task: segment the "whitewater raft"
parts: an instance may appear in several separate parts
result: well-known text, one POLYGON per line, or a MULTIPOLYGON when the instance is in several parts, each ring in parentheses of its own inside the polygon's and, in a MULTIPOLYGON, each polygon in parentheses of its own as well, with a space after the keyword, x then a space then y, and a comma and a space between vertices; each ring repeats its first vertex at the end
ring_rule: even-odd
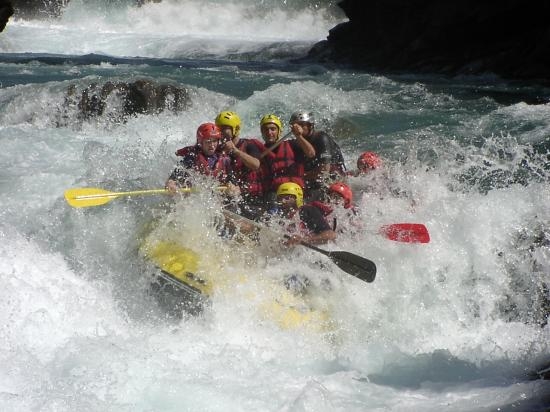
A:
POLYGON ((296 292, 279 280, 248 274, 237 275, 225 271, 223 262, 213 260, 190 248, 172 241, 158 240, 153 237, 148 237, 141 246, 141 253, 156 269, 153 278, 152 289, 160 305, 171 315, 178 316, 187 314, 198 315, 208 308, 213 298, 219 294, 231 295, 236 289, 249 286, 246 297, 251 303, 245 307, 257 311, 258 319, 271 322, 284 329, 306 328, 328 333, 334 329, 334 322, 331 316, 331 311, 326 302, 321 304, 307 293, 296 292))

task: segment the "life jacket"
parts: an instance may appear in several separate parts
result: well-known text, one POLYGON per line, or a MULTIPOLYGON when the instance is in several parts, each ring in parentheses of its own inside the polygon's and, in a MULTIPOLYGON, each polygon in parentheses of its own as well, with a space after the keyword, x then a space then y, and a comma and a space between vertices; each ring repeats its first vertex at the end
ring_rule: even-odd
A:
MULTIPOLYGON (((327 204, 320 201, 315 200, 306 204, 317 207, 322 213, 325 218, 332 214, 334 210, 333 207, 327 204)), ((350 206, 345 209, 350 211, 353 216, 357 216, 358 214, 357 210, 354 206, 350 206)), ((337 224, 337 220, 336 216, 332 216, 332 229, 336 232, 337 224)))
POLYGON ((279 145, 276 149, 265 156, 264 167, 263 171, 264 175, 264 185, 267 177, 270 181, 270 189, 275 192, 282 183, 292 182, 304 187, 304 166, 301 162, 297 162, 295 153, 290 142, 285 141, 279 145))
MULTIPOLYGON (((261 169, 261 165, 259 170, 251 170, 246 167, 242 159, 235 157, 231 157, 231 170, 232 178, 236 180, 236 184, 247 194, 251 196, 258 197, 263 196, 264 192, 264 181, 261 169)), ((257 146, 261 153, 265 148, 263 144, 256 139, 243 139, 241 138, 237 144, 238 149, 246 153, 247 146, 251 144, 257 146)))
MULTIPOLYGON (((306 205, 314 206, 320 210, 322 214, 325 218, 332 214, 334 210, 331 206, 327 204, 317 200, 309 202, 306 205)), ((332 230, 335 231, 337 226, 337 220, 335 216, 332 219, 332 230)))
POLYGON ((230 165, 230 161, 227 156, 216 153, 217 159, 213 168, 209 166, 208 158, 203 153, 199 145, 195 145, 193 146, 188 146, 177 150, 175 154, 183 158, 181 161, 182 165, 186 168, 192 169, 204 175, 216 178, 223 183, 227 180, 230 165))

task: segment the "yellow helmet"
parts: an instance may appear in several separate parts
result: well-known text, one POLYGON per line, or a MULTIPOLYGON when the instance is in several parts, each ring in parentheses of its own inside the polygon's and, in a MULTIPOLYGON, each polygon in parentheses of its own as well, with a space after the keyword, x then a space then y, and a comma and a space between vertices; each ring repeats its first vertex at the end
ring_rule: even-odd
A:
POLYGON ((281 184, 278 188, 276 192, 277 196, 284 195, 293 195, 296 199, 296 203, 297 207, 301 207, 303 204, 303 191, 300 185, 292 182, 288 182, 281 184))
POLYGON ((234 136, 238 136, 240 129, 241 121, 239 117, 235 112, 229 111, 223 111, 216 116, 215 123, 216 125, 221 128, 225 126, 231 127, 234 136))
POLYGON ((266 124, 270 123, 275 124, 278 128, 277 140, 278 139, 280 138, 281 132, 283 128, 282 123, 279 117, 274 114, 265 114, 260 121, 260 128, 266 124))

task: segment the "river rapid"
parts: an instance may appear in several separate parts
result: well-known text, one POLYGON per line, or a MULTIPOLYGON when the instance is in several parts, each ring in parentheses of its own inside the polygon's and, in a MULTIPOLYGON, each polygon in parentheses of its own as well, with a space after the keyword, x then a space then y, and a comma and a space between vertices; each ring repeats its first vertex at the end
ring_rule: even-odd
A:
POLYGON ((60 17, 31 20, 12 19, 0 37, 0 352, 0 409, 4 411, 477 411, 498 410, 543 411, 550 407, 550 386, 535 373, 549 364, 550 258, 550 91, 543 86, 507 81, 492 76, 451 78, 364 73, 293 62, 346 18, 332 2, 269 1, 164 1, 137 7, 131 1, 71 1, 60 17), (62 196, 66 189, 91 186, 117 191, 161 188, 176 163, 175 150, 193 142, 196 128, 222 110, 235 110, 243 120, 243 137, 259 137, 259 118, 273 111, 286 120, 299 107, 315 112, 319 128, 329 131, 338 140, 350 171, 361 151, 376 150, 384 160, 383 170, 350 179, 363 228, 355 237, 340 236, 330 249, 351 251, 374 261, 379 269, 374 283, 364 283, 329 265, 320 265, 321 255, 303 248, 271 258, 251 249, 241 264, 233 247, 225 244, 208 224, 217 213, 216 202, 207 191, 179 199, 153 196, 118 199, 100 207, 72 209, 62 196), (247 275, 254 294, 270 294, 254 282, 254 275, 279 279, 291 273, 306 274, 315 284, 329 277, 333 292, 320 295, 332 308, 337 338, 305 329, 284 329, 261 317, 246 297, 251 289, 216 295, 203 316, 170 319, 148 292, 152 267, 138 251, 150 221, 165 216, 169 209, 186 240, 193 239, 206 256, 221 258, 224 274, 247 275), (186 88, 189 101, 184 110, 123 116, 121 102, 111 98, 101 115, 88 117, 67 102, 68 90, 82 91, 91 85, 143 80, 186 88), (426 244, 394 242, 377 233, 383 225, 402 222, 424 223, 432 239, 426 244))

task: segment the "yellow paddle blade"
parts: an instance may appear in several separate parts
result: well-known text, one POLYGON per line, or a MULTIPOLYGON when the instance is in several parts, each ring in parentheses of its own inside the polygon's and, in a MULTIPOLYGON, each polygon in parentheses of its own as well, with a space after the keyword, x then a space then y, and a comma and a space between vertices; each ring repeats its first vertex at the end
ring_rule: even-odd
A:
POLYGON ((107 203, 118 196, 117 194, 109 191, 97 188, 77 188, 65 190, 64 195, 66 200, 70 206, 77 208, 96 206, 102 205, 107 203))
POLYGON ((77 208, 89 207, 103 205, 120 196, 128 196, 150 194, 159 194, 168 193, 167 189, 156 189, 126 192, 112 192, 98 188, 76 188, 66 190, 64 194, 66 200, 70 206, 77 208))

